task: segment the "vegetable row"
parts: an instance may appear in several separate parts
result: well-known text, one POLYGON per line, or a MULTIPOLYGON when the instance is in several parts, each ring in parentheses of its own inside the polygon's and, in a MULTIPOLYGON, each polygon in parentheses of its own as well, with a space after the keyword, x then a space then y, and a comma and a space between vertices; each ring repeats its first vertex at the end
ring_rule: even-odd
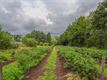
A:
POLYGON ((97 68, 96 67, 98 63, 97 62, 95 59, 96 56, 98 59, 102 58, 100 57, 105 55, 103 51, 101 54, 102 49, 101 51, 99 50, 93 49, 81 48, 73 47, 69 47, 65 46, 67 47, 61 46, 58 47, 58 48, 60 52, 61 58, 63 61, 64 59, 64 66, 65 68, 69 68, 73 70, 71 71, 73 71, 81 76, 81 78, 85 78, 85 80, 95 80, 95 77, 97 73, 97 68))
POLYGON ((26 73, 31 67, 35 66, 40 63, 40 61, 46 56, 50 49, 50 47, 39 47, 39 48, 25 49, 24 49, 20 51, 14 52, 13 56, 16 58, 16 61, 10 64, 3 67, 3 80, 25 80, 24 73, 25 75, 25 71, 26 73))

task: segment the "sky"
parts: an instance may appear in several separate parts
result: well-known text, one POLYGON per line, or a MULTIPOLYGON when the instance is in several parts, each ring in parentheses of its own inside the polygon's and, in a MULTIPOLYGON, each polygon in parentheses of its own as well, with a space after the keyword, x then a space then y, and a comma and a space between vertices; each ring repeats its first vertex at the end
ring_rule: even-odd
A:
POLYGON ((99 2, 101 2, 101 0, 0 0, 0 23, 2 26, 3 30, 10 32, 13 34, 24 34, 29 33, 33 30, 37 30, 45 32, 45 33, 50 32, 55 35, 61 34, 67 27, 67 25, 72 23, 74 20, 80 16, 88 16, 91 11, 95 10, 98 5, 99 2))

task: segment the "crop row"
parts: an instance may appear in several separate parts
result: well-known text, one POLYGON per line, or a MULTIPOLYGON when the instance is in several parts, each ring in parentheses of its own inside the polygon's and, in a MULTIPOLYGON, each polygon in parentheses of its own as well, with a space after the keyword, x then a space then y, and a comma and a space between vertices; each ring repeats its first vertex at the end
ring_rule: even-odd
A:
POLYGON ((16 59, 16 61, 10 64, 3 67, 3 80, 24 80, 24 75, 26 71, 27 71, 32 67, 38 64, 39 62, 40 64, 40 62, 48 52, 50 49, 50 47, 39 47, 39 48, 25 49, 24 49, 20 51, 14 52, 15 53, 11 55, 14 56, 16 59))
POLYGON ((14 58, 12 56, 12 52, 14 51, 10 50, 3 50, 1 51, 0 52, 0 62, 2 62, 12 59, 10 58, 14 58))
POLYGON ((89 56, 95 59, 97 59, 101 60, 101 59, 103 55, 106 59, 107 57, 107 50, 103 50, 92 48, 83 48, 73 47, 73 48, 76 52, 80 53, 85 57, 89 56))
POLYGON ((94 80, 97 72, 96 66, 96 62, 91 56, 90 57, 91 53, 83 52, 86 51, 78 48, 68 47, 61 47, 61 46, 57 48, 59 49, 61 56, 61 58, 64 59, 65 63, 64 62, 64 67, 68 67, 72 69, 72 71, 73 71, 81 76, 81 78, 85 78, 85 80, 94 80))

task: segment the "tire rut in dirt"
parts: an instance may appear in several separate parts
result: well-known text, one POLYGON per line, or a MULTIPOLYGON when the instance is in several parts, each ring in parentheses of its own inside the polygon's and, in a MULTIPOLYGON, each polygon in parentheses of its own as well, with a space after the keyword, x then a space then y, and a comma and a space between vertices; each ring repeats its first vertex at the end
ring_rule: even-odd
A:
POLYGON ((57 80, 67 80, 67 79, 66 75, 72 72, 71 71, 70 69, 64 69, 63 66, 63 62, 60 58, 60 54, 57 50, 57 56, 56 69, 57 80))
POLYGON ((52 51, 50 51, 39 64, 31 69, 25 74, 26 80, 36 80, 41 76, 42 76, 45 71, 45 67, 44 69, 45 64, 47 64, 48 57, 50 56, 51 52, 52 51))

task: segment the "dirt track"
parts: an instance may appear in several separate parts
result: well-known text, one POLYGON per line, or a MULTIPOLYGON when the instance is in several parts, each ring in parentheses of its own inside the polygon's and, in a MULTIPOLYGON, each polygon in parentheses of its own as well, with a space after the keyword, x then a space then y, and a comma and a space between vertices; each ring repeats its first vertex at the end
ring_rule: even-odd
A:
POLYGON ((43 74, 45 70, 44 67, 46 63, 47 65, 47 60, 51 53, 50 51, 45 57, 38 65, 34 67, 30 70, 27 72, 25 76, 27 80, 37 80, 42 74, 43 76, 43 74))
POLYGON ((71 71, 68 69, 64 69, 63 67, 63 63, 61 59, 60 58, 60 54, 61 53, 57 52, 57 57, 56 70, 57 80, 67 80, 67 79, 66 75, 70 73, 71 71))
MULTIPOLYGON (((45 58, 41 61, 42 62, 27 72, 25 76, 26 78, 26 80, 36 80, 41 76, 43 75, 46 70, 44 67, 47 63, 49 56, 50 58, 51 53, 51 51, 49 54, 45 56, 45 58)), ((56 52, 57 57, 56 64, 55 74, 56 73, 57 80, 73 80, 69 78, 73 77, 72 76, 71 70, 69 69, 64 69, 63 66, 63 62, 60 58, 60 53, 58 52, 56 52)), ((80 80, 79 77, 78 79, 74 79, 76 80, 80 80)))

